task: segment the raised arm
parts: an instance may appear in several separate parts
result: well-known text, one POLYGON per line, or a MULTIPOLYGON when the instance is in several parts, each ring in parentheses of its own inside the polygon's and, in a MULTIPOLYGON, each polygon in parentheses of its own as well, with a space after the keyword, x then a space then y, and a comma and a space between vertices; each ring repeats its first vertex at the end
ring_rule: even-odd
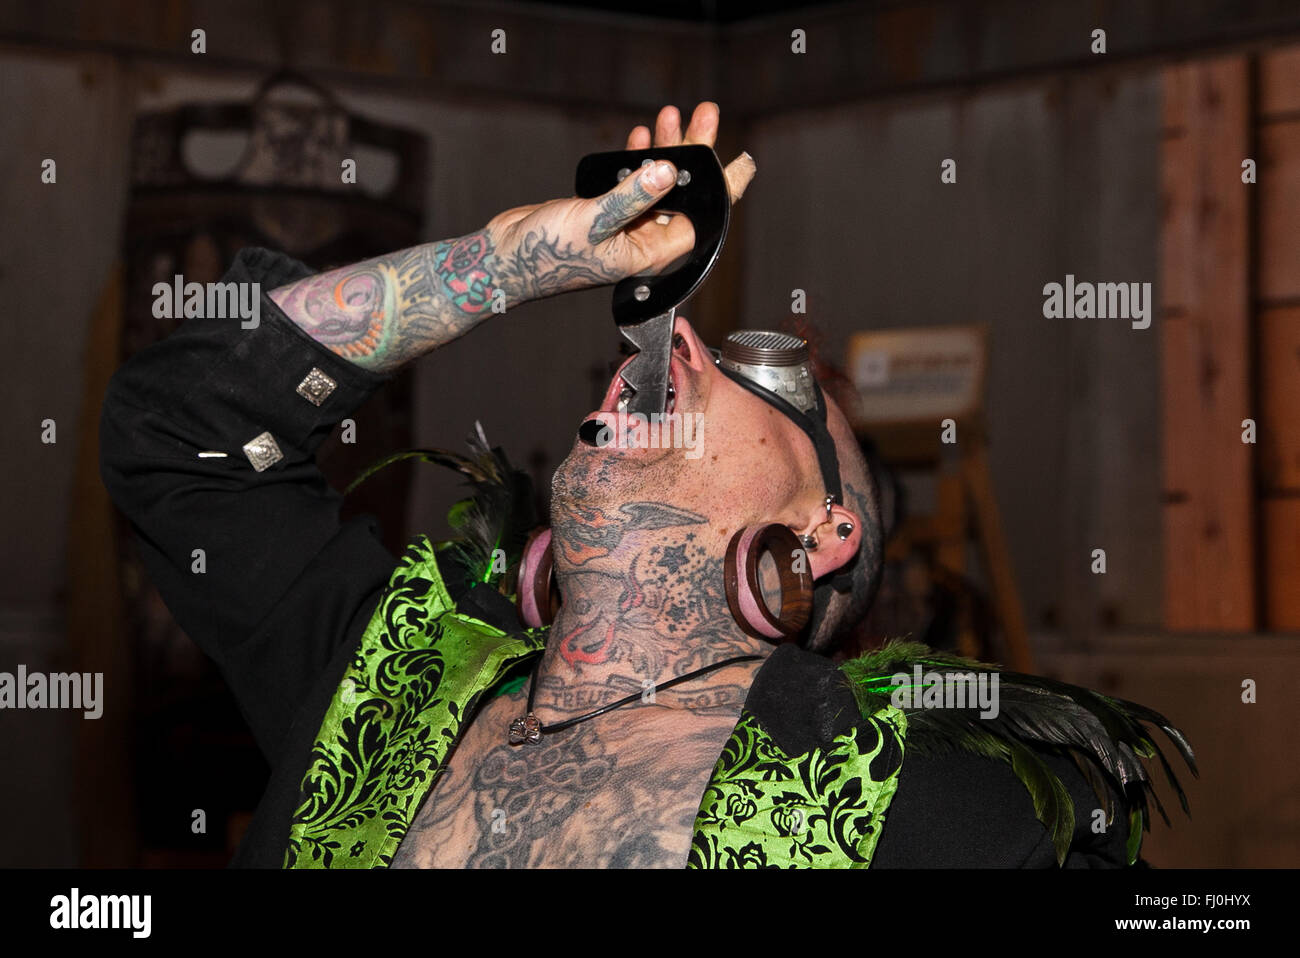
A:
MULTIPOLYGON (((631 275, 657 272, 692 248, 694 232, 687 218, 642 216, 675 182, 676 172, 670 163, 642 168, 604 196, 589 199, 569 198, 510 209, 493 218, 484 228, 458 238, 425 244, 303 279, 272 291, 270 296, 299 327, 335 353, 364 368, 384 374, 466 333, 485 319, 521 303, 569 291, 612 283, 631 275)), ((718 121, 717 105, 705 103, 698 107, 684 133, 676 110, 669 106, 659 113, 659 143, 714 143, 718 121)), ((755 173, 753 160, 744 153, 726 168, 733 203, 741 195, 755 173)), ((650 146, 649 129, 638 127, 628 137, 629 150, 650 146)))
MULTIPOLYGON (((503 307, 660 268, 691 248, 694 233, 682 216, 665 223, 641 215, 667 188, 639 173, 602 198, 558 200, 507 211, 468 236, 431 243, 318 275, 288 257, 265 250, 244 250, 224 280, 261 290, 261 323, 248 329, 227 320, 192 317, 171 335, 134 355, 112 378, 100 412, 101 474, 113 500, 137 530, 141 555, 152 580, 180 625, 222 669, 267 756, 274 759, 297 711, 357 637, 397 560, 383 548, 372 519, 339 520, 340 495, 327 484, 314 459, 317 447, 403 364, 461 335, 503 307)), ((717 117, 706 105, 697 110, 694 125, 717 117)), ((748 182, 744 157, 738 181, 748 182)))

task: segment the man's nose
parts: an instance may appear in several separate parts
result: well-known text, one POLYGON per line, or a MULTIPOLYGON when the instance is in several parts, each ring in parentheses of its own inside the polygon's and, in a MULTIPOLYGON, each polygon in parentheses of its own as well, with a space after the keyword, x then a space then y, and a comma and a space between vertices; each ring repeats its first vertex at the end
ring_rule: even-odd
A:
POLYGON ((677 316, 674 323, 673 352, 694 368, 701 370, 712 364, 712 355, 692 326, 684 316, 677 316), (683 347, 688 355, 683 356, 683 347))

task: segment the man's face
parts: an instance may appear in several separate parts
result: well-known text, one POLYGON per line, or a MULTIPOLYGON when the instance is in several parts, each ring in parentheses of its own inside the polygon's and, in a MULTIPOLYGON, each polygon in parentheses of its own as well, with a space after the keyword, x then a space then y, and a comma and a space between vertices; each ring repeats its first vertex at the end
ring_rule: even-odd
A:
POLYGON ((670 372, 673 394, 663 428, 618 417, 618 402, 624 385, 618 373, 613 377, 600 408, 585 418, 599 418, 609 426, 600 438, 604 445, 589 445, 578 439, 553 479, 553 510, 598 509, 613 516, 626 503, 661 503, 706 517, 710 534, 724 543, 737 528, 759 522, 784 522, 798 527, 807 516, 805 498, 819 498, 820 480, 811 441, 794 423, 769 404, 733 382, 716 367, 707 348, 684 317, 676 319, 670 372), (796 499, 805 509, 795 509, 796 499))

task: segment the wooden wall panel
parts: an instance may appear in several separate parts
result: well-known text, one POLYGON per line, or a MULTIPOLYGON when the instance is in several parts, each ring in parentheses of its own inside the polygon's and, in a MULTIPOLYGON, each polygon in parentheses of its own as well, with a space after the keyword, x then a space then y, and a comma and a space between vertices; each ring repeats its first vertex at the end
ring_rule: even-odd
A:
POLYGON ((1264 497, 1261 504, 1263 525, 1265 529, 1263 556, 1266 571, 1264 597, 1264 627, 1270 631, 1300 631, 1300 495, 1264 497))
POLYGON ((1167 135, 1181 135, 1186 131, 1188 90, 1193 81, 1195 66, 1191 64, 1181 64, 1167 67, 1162 73, 1162 132, 1167 135))
POLYGON ((1262 310, 1259 321, 1259 378, 1260 409, 1257 419, 1261 487, 1266 495, 1272 492, 1288 492, 1300 496, 1300 305, 1262 310))
POLYGON ((1282 114, 1300 112, 1300 46, 1289 46, 1261 56, 1259 60, 1259 95, 1258 112, 1261 117, 1266 118, 1282 114))
POLYGON ((1300 306, 1264 309, 1259 316, 1259 396, 1258 435, 1263 548, 1264 628, 1274 632, 1300 630, 1300 306))
POLYGON ((1181 267, 1166 262, 1164 335, 1165 565, 1165 616, 1168 629, 1247 630, 1255 627, 1255 551, 1251 447, 1241 443, 1241 422, 1250 409, 1248 228, 1250 196, 1240 178, 1241 160, 1248 155, 1250 108, 1247 60, 1241 56, 1199 62, 1191 66, 1185 90, 1185 119, 1182 136, 1165 141, 1171 161, 1165 164, 1166 233, 1172 256, 1185 260, 1181 267), (1168 315, 1170 304, 1177 304, 1177 316, 1168 315))
POLYGON ((1161 152, 1161 188, 1160 297, 1162 311, 1166 314, 1184 311, 1188 305, 1187 298, 1193 288, 1193 262, 1195 231, 1193 194, 1194 172, 1193 167, 1194 157, 1191 144, 1185 134, 1165 138, 1161 152))
POLYGON ((1264 124, 1259 127, 1258 198, 1258 296, 1265 300, 1300 300, 1300 118, 1291 121, 1264 124))
POLYGON ((1258 203, 1258 326, 1260 521, 1264 628, 1273 631, 1300 630, 1300 304, 1300 46, 1291 46, 1260 56, 1258 75, 1258 142, 1259 164, 1258 203))
POLYGON ((1240 419, 1229 421, 1215 411, 1204 377, 1217 347, 1205 324, 1188 317, 1169 317, 1164 320, 1163 345, 1164 406, 1163 457, 1165 482, 1164 529, 1165 557, 1165 627, 1174 630, 1253 629, 1254 617, 1254 587, 1253 490, 1249 478, 1249 447, 1240 441, 1240 419))
POLYGON ((1185 410, 1197 403, 1196 390, 1198 357, 1200 350, 1199 326, 1183 316, 1168 316, 1162 322, 1162 417, 1165 427, 1162 431, 1162 457, 1165 499, 1171 504, 1185 502, 1190 490, 1196 487, 1202 449, 1199 442, 1189 440, 1186 429, 1173 429, 1170 425, 1181 422, 1185 410))

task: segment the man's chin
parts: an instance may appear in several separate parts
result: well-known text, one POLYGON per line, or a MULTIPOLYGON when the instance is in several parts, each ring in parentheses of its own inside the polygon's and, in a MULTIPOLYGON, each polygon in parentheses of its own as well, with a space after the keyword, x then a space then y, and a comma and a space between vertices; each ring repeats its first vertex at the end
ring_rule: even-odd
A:
POLYGON ((674 450, 633 446, 621 446, 613 443, 603 444, 591 444, 577 438, 560 468, 564 470, 567 465, 581 463, 584 471, 597 470, 602 477, 611 477, 626 469, 641 471, 662 459, 674 450))
POLYGON ((615 445, 592 445, 578 439, 555 471, 552 481, 552 501, 561 500, 573 504, 621 503, 631 501, 641 496, 646 488, 652 486, 662 495, 667 492, 679 477, 670 462, 673 453, 680 455, 680 450, 653 448, 620 448, 615 445))

